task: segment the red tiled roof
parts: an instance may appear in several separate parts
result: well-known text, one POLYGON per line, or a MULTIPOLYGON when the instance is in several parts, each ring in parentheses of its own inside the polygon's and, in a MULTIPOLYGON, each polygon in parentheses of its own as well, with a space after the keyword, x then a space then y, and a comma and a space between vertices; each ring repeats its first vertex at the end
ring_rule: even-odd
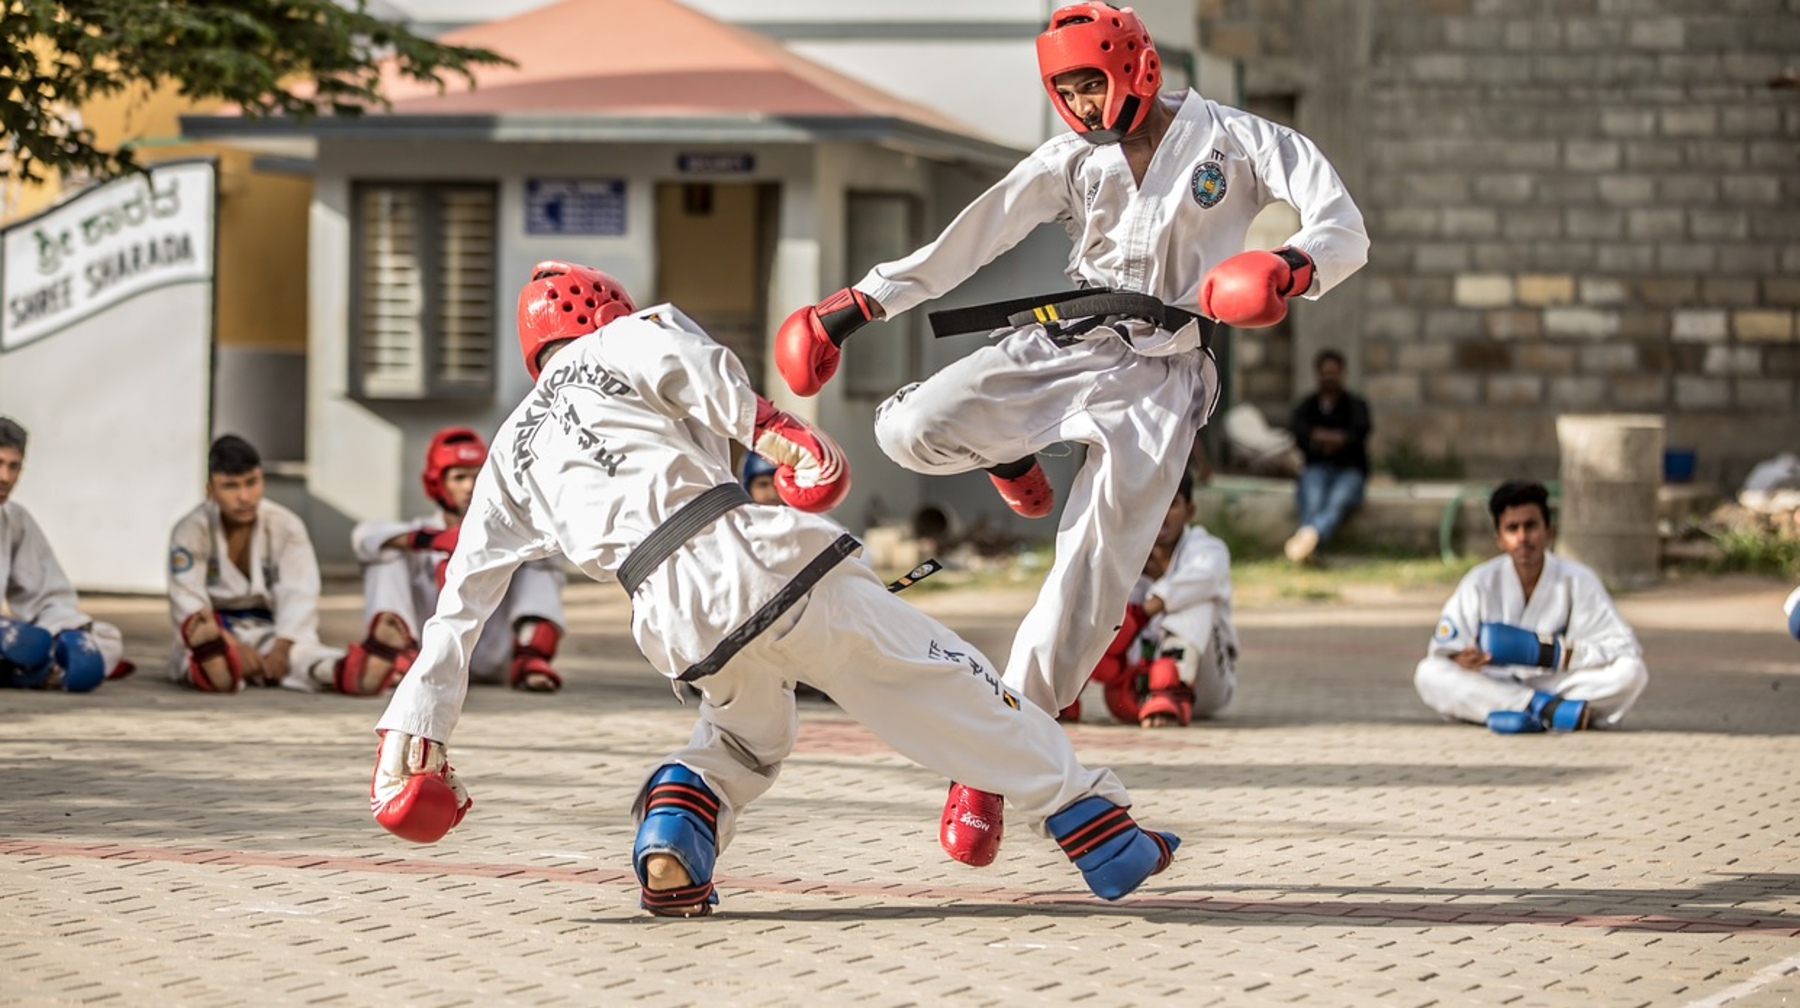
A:
POLYGON ((965 136, 977 135, 966 125, 798 56, 759 33, 720 22, 670 0, 565 0, 509 18, 445 34, 443 42, 492 49, 516 61, 517 67, 479 67, 473 91, 460 77, 448 77, 448 90, 390 75, 384 85, 396 115, 548 113, 631 116, 866 117, 894 118, 965 136))

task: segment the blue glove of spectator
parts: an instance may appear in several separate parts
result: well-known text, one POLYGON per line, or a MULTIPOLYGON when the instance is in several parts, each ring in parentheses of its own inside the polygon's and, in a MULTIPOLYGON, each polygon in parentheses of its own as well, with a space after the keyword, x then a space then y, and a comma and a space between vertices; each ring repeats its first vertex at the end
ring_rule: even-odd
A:
POLYGON ((1547 641, 1540 639, 1536 633, 1527 629, 1497 622, 1484 622, 1478 627, 1478 645, 1498 664, 1533 666, 1556 669, 1562 669, 1567 650, 1564 641, 1560 637, 1547 641))

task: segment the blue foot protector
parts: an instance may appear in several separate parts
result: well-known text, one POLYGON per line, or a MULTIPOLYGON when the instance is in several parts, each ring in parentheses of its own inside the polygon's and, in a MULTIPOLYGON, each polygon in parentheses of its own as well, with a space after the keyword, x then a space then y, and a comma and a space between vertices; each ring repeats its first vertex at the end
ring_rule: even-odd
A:
POLYGON ((1082 874, 1091 891, 1102 899, 1117 900, 1138 888, 1145 880, 1167 868, 1180 841, 1174 834, 1142 830, 1125 809, 1097 796, 1087 796, 1048 818, 1047 827, 1082 874))
POLYGON ((62 670, 61 686, 68 692, 87 692, 97 688, 107 677, 107 669, 97 643, 92 634, 84 630, 65 630, 55 635, 52 651, 54 665, 62 670))
POLYGON ((0 616, 0 686, 33 689, 43 686, 53 671, 52 649, 53 639, 49 632, 32 624, 0 616))
POLYGON ((719 800, 696 772, 675 763, 658 769, 648 784, 644 806, 644 816, 634 843, 633 864, 641 886, 641 905, 656 916, 685 917, 706 915, 718 900, 712 881, 717 849, 715 836, 719 800), (689 876, 690 884, 677 888, 651 890, 646 869, 646 858, 659 852, 674 856, 689 876))
POLYGON ((1590 713, 1587 701, 1571 700, 1544 692, 1536 692, 1532 697, 1525 711, 1496 711, 1489 714, 1486 720, 1489 728, 1497 733, 1506 734, 1540 733, 1547 730, 1560 733, 1588 728, 1590 713))

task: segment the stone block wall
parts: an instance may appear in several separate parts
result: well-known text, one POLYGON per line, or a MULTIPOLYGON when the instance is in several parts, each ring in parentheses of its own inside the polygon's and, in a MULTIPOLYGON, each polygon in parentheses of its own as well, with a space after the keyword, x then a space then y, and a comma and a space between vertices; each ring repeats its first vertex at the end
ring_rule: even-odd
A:
MULTIPOLYGON (((1353 383, 1374 403, 1378 451, 1404 437, 1432 455, 1453 449, 1474 476, 1556 472, 1558 413, 1653 412, 1667 417, 1670 446, 1697 449, 1701 478, 1735 484, 1756 460, 1800 444, 1800 0, 1199 0, 1202 47, 1242 61, 1247 102, 1292 95, 1296 126, 1327 150, 1366 215, 1373 244, 1370 265, 1342 289, 1293 313, 1295 351, 1285 356, 1292 396, 1310 388, 1310 348, 1330 341, 1349 351, 1353 383)), ((1237 383, 1268 396, 1280 364, 1238 360, 1237 383)))

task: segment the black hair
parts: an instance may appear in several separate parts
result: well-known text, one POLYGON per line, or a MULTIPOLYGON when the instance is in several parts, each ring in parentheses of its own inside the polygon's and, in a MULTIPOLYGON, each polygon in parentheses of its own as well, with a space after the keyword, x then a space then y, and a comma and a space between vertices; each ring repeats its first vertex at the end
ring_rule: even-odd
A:
POLYGON ((1315 371, 1327 361, 1332 361, 1338 364, 1340 368, 1347 367, 1347 361, 1343 354, 1334 348, 1326 348, 1320 350, 1314 357, 1313 366, 1315 371))
POLYGON ((8 417, 0 417, 0 447, 15 447, 23 457, 26 451, 28 436, 26 430, 16 421, 8 417))
POLYGON ((1192 503, 1195 480, 1194 473, 1190 470, 1184 470, 1179 483, 1177 493, 1177 499, 1192 503))
POLYGON ((1490 497, 1488 508, 1498 531, 1501 516, 1509 508, 1522 506, 1537 505, 1547 527, 1552 524, 1552 519, 1548 492, 1543 484, 1532 481, 1510 480, 1495 488, 1490 497))
POLYGON ((217 438, 210 447, 208 459, 208 477, 214 475, 239 476, 261 467, 260 455, 250 443, 241 437, 227 434, 217 438))

